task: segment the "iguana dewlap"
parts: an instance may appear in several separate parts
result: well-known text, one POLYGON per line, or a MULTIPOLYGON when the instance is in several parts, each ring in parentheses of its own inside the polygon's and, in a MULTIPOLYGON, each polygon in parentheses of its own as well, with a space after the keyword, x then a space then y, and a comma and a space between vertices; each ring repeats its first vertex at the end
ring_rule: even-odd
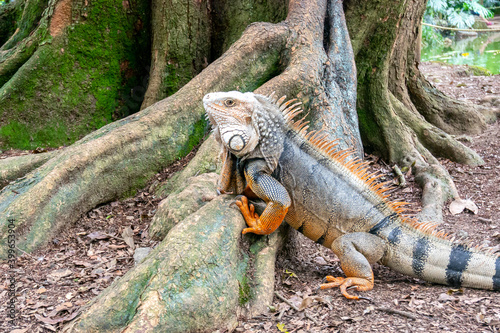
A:
POLYGON ((207 94, 202 101, 213 128, 216 140, 221 144, 223 164, 219 187, 222 193, 256 195, 267 203, 264 211, 259 217, 244 195, 237 203, 248 225, 242 233, 270 234, 284 221, 311 239, 333 250, 339 259, 346 278, 328 276, 322 288, 340 287, 343 295, 351 299, 359 299, 347 293, 346 289, 353 285, 360 291, 373 289, 373 275, 371 264, 379 262, 399 272, 433 282, 452 286, 500 290, 500 259, 498 255, 480 251, 475 248, 453 242, 442 232, 437 232, 434 225, 419 223, 402 215, 404 203, 388 201, 384 192, 388 189, 376 181, 377 176, 367 173, 366 164, 358 159, 349 159, 351 151, 337 151, 334 143, 325 139, 326 135, 315 131, 307 132, 307 123, 302 120, 296 121, 291 120, 301 111, 297 103, 262 95, 232 91, 207 94))

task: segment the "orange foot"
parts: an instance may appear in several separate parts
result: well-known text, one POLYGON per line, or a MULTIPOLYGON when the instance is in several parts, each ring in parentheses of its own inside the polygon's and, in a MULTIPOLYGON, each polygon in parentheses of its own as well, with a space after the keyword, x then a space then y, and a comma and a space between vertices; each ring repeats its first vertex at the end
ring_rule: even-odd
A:
POLYGON ((369 299, 365 297, 355 296, 352 295, 347 292, 347 288, 352 287, 359 291, 367 291, 372 289, 374 284, 373 282, 363 278, 351 277, 344 278, 342 277, 338 277, 326 276, 325 279, 328 283, 321 284, 320 289, 327 289, 337 287, 339 287, 343 296, 349 299, 357 300, 362 299, 369 299))
POLYGON ((263 229, 260 222, 259 215, 255 212, 255 208, 253 204, 248 205, 248 200, 246 196, 242 196, 236 200, 235 203, 239 208, 249 228, 245 228, 242 232, 244 234, 249 233, 249 232, 262 235, 262 234, 266 234, 263 229))

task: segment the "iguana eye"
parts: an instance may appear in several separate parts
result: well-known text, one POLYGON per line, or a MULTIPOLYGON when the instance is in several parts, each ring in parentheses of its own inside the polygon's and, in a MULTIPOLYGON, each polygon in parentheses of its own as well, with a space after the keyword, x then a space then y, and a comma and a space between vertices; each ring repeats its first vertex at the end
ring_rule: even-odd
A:
POLYGON ((231 137, 228 143, 229 148, 237 152, 242 150, 245 146, 245 142, 241 135, 235 135, 231 137))
POLYGON ((224 102, 225 106, 230 107, 234 106, 237 103, 232 99, 226 99, 224 102))

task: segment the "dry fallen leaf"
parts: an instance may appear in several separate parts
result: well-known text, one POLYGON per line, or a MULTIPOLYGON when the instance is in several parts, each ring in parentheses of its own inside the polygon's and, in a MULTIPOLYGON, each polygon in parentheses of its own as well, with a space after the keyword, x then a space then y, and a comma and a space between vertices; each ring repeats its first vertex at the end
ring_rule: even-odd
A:
POLYGON ((438 298, 438 301, 446 302, 447 301, 453 301, 457 299, 455 297, 450 295, 446 293, 441 293, 438 298))
POLYGON ((460 213, 465 209, 467 209, 475 214, 479 213, 478 212, 478 208, 476 204, 472 201, 468 199, 457 199, 453 201, 452 201, 449 206, 449 210, 451 214, 456 215, 460 213))
POLYGON ((36 309, 44 307, 48 307, 52 305, 46 302, 36 302, 36 304, 35 304, 26 308, 31 309, 36 309))
POLYGON ((304 309, 308 307, 315 301, 320 302, 318 303, 323 303, 327 304, 328 303, 323 297, 315 296, 310 296, 303 299, 302 302, 298 308, 299 308, 299 311, 303 311, 304 309))
POLYGON ((53 271, 47 275, 47 280, 52 283, 56 282, 63 278, 67 277, 73 274, 73 272, 69 269, 65 268, 67 269, 61 269, 53 271))
POLYGON ((81 260, 74 260, 73 263, 75 266, 79 266, 88 267, 93 266, 89 263, 81 260))
POLYGON ((122 233, 122 237, 127 245, 132 249, 136 248, 135 247, 133 236, 134 235, 133 230, 129 227, 131 226, 127 226, 123 231, 122 233))
POLYGON ((93 240, 100 240, 110 238, 110 236, 99 231, 97 231, 89 234, 86 236, 93 240))
POLYGON ((463 296, 459 297, 461 301, 463 301, 465 304, 470 305, 475 303, 480 302, 484 300, 489 299, 489 297, 470 297, 463 296))
POLYGON ((375 308, 372 304, 372 306, 368 306, 363 312, 363 315, 365 315, 375 310, 375 308))
POLYGON ((28 328, 24 328, 26 329, 15 329, 9 332, 10 333, 24 333, 28 331, 28 328))
POLYGON ((46 324, 48 324, 53 325, 58 323, 63 322, 69 321, 75 318, 79 313, 79 311, 76 311, 71 314, 67 316, 59 318, 53 319, 40 316, 42 315, 34 314, 34 315, 36 319, 46 324))
POLYGON ((316 264, 322 265, 326 265, 328 264, 326 260, 322 257, 320 256, 318 256, 313 259, 316 264))
POLYGON ((108 270, 115 268, 117 264, 117 260, 118 259, 114 258, 113 259, 106 263, 106 266, 108 270))
POLYGON ((41 294, 46 292, 47 290, 46 288, 42 287, 37 290, 36 291, 37 294, 41 294))

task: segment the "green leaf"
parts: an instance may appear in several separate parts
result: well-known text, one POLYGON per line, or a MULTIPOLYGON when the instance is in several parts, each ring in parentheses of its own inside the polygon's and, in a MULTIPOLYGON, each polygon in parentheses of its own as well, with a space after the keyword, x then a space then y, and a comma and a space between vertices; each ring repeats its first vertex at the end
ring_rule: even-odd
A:
POLYGON ((290 271, 287 269, 285 271, 286 275, 287 273, 290 277, 294 277, 297 278, 297 276, 294 272, 290 271))

